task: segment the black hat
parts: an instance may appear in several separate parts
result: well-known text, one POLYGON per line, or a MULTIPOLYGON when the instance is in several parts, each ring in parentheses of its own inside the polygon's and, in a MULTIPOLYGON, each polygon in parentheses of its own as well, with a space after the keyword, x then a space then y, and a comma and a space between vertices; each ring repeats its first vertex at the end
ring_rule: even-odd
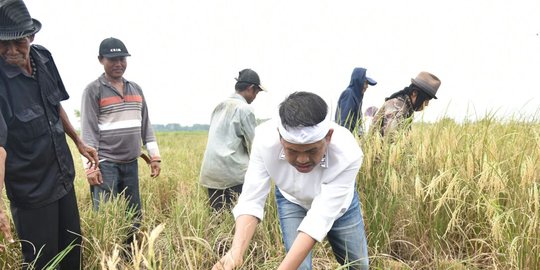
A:
POLYGON ((265 88, 261 85, 259 76, 256 72, 250 69, 244 69, 239 72, 239 77, 234 79, 239 83, 245 83, 254 84, 258 86, 261 90, 265 91, 265 88))
POLYGON ((37 19, 32 19, 23 1, 19 0, 0 0, 0 40, 14 40, 32 35, 38 32, 41 28, 41 24, 37 19))
POLYGON ((123 42, 118 39, 111 37, 110 38, 104 39, 101 43, 99 49, 99 56, 102 56, 108 58, 120 57, 131 56, 128 52, 123 42))

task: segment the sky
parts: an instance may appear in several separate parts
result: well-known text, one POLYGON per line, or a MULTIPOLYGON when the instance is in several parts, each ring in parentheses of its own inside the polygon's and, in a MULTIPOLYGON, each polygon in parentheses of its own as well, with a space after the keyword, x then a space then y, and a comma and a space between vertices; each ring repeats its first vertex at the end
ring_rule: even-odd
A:
POLYGON ((131 54, 124 77, 139 84, 143 89, 153 124, 179 123, 183 125, 208 124, 213 110, 218 103, 234 93, 234 79, 243 68, 251 68, 257 72, 268 92, 261 92, 252 104, 257 118, 263 119, 275 116, 280 102, 289 94, 296 91, 314 92, 324 98, 333 113, 340 94, 348 85, 354 67, 366 67, 368 76, 378 81, 377 85, 369 88, 364 97, 363 110, 370 106, 381 106, 385 98, 409 85, 412 78, 422 71, 431 72, 442 80, 437 96, 422 113, 415 116, 427 122, 449 117, 459 121, 481 119, 489 113, 501 118, 540 119, 540 0, 463 0, 445 1, 423 0, 334 1, 328 0, 211 0, 189 1, 167 0, 25 0, 32 17, 39 20, 43 26, 33 43, 44 45, 51 51, 70 96, 63 104, 76 126, 77 122, 74 111, 80 109, 81 96, 85 87, 104 71, 97 58, 99 44, 104 38, 113 37, 121 39, 131 54))

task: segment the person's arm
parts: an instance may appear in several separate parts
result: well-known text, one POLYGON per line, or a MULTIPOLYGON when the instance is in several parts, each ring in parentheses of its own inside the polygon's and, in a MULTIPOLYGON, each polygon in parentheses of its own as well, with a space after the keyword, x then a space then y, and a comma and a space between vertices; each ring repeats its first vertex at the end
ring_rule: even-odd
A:
POLYGON ((257 125, 256 120, 256 118, 251 108, 247 108, 245 112, 244 111, 245 115, 242 115, 241 122, 242 135, 244 139, 244 143, 248 154, 249 156, 251 153, 252 144, 255 136, 255 129, 257 125))
POLYGON ((155 178, 159 176, 161 171, 161 158, 158 145, 156 136, 155 135, 150 121, 147 104, 144 96, 142 93, 142 91, 138 85, 133 85, 138 88, 143 100, 142 103, 141 122, 141 134, 143 143, 150 157, 150 161, 151 177, 155 178))
POLYGON ((291 270, 298 269, 302 262, 314 246, 317 241, 307 234, 303 232, 299 232, 291 248, 287 254, 285 258, 281 263, 278 270, 291 270))
POLYGON ((72 126, 66 113, 61 105, 59 105, 59 113, 65 132, 73 141, 77 147, 81 155, 88 159, 91 164, 93 164, 93 168, 96 169, 98 168, 99 160, 97 152, 94 148, 88 146, 81 140, 73 126, 72 126))
MULTIPOLYGON (((5 163, 7 155, 6 151, 5 151, 4 147, 0 146, 0 230, 4 235, 7 240, 11 243, 14 242, 11 232, 11 228, 9 218, 7 217, 5 204, 3 200, 2 191, 4 187, 5 173, 5 163)), ((0 246, 0 250, 3 250, 3 247, 0 246)))
MULTIPOLYGON (((99 92, 99 86, 94 82, 87 86, 83 93, 81 101, 80 122, 81 120, 81 133, 80 137, 83 142, 97 151, 99 150, 100 133, 98 125, 99 120, 98 119, 100 113, 99 106, 99 98, 96 92, 99 92)), ((83 155, 81 155, 82 164, 85 171, 87 180, 90 185, 99 185, 103 183, 101 173, 98 166, 92 166, 93 164, 83 155)))
POLYGON ((237 218, 235 225, 235 232, 232 245, 229 251, 213 266, 212 270, 230 270, 239 267, 243 264, 243 257, 245 252, 248 247, 251 240, 255 232, 257 224, 260 222, 256 217, 249 215, 242 215, 237 218))
POLYGON ((355 112, 358 110, 358 104, 354 99, 348 92, 344 92, 340 98, 338 102, 338 106, 336 114, 336 122, 340 125, 345 127, 352 132, 356 126, 355 112))

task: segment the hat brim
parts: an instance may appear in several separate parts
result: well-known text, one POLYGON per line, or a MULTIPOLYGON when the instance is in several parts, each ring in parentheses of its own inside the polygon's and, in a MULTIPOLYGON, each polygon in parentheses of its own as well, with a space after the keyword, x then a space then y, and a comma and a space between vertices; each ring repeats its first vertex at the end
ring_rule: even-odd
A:
POLYGON ((236 83, 244 83, 256 85, 263 91, 268 92, 268 90, 263 86, 257 83, 249 81, 246 81, 238 80, 238 78, 236 78, 234 79, 238 82, 236 83))
POLYGON ((437 98, 436 96, 432 94, 424 88, 423 84, 417 81, 413 78, 411 78, 411 83, 412 83, 417 86, 425 93, 429 96, 434 99, 438 99, 437 98))
POLYGON ((119 53, 111 53, 100 55, 103 57, 108 58, 123 57, 132 56, 128 53, 121 52, 119 53))
POLYGON ((4 32, 0 32, 0 40, 8 41, 10 40, 14 40, 22 38, 33 35, 40 31, 42 25, 38 20, 34 19, 32 19, 33 25, 32 24, 32 29, 28 30, 15 30, 4 32))
POLYGON ((369 85, 374 86, 377 84, 377 83, 378 82, 373 79, 369 77, 366 77, 366 79, 369 85))
POLYGON ((268 90, 266 89, 267 88, 261 85, 258 85, 259 88, 263 91, 268 92, 268 90))

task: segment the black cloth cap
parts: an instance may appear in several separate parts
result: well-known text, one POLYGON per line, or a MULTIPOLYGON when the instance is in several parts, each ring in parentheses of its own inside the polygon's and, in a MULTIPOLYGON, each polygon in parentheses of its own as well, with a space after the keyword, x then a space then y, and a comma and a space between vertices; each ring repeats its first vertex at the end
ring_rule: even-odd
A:
POLYGON ((254 71, 250 69, 244 69, 239 72, 239 74, 238 78, 235 78, 237 82, 242 82, 247 83, 254 84, 260 87, 260 79, 257 73, 254 71))
POLYGON ((32 35, 38 32, 41 28, 41 24, 37 19, 32 19, 23 1, 19 0, 0 0, 0 40, 13 40, 18 39, 32 35))
POLYGON ((131 56, 123 42, 118 39, 111 37, 110 38, 104 39, 101 43, 99 49, 99 56, 102 56, 108 58, 120 57, 131 56))

